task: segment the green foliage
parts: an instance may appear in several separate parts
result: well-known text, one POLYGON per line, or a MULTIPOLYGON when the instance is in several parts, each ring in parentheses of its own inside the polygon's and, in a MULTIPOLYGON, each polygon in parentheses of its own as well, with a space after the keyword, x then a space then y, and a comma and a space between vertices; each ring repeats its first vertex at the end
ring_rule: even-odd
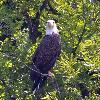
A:
POLYGON ((44 10, 43 10, 41 15, 40 18, 39 28, 38 30, 45 34, 45 22, 49 19, 55 19, 57 22, 57 24, 62 41, 62 51, 60 56, 55 65, 55 66, 52 71, 53 71, 54 75, 55 73, 56 85, 53 79, 48 79, 48 81, 41 91, 35 95, 32 95, 32 83, 29 77, 30 65, 32 60, 31 59, 32 55, 33 55, 36 48, 40 42, 41 38, 37 38, 37 40, 35 44, 31 43, 28 33, 29 30, 27 28, 23 29, 21 29, 23 25, 25 18, 24 18, 22 13, 24 9, 29 9, 29 15, 34 18, 35 15, 39 8, 42 4, 43 0, 1 0, 0 3, 0 100, 10 100, 16 98, 16 100, 34 100, 38 99, 36 100, 81 100, 85 97, 81 94, 85 91, 88 91, 90 95, 85 98, 88 100, 99 100, 100 98, 100 93, 95 92, 99 88, 100 90, 100 31, 99 33, 100 27, 99 23, 100 17, 100 3, 98 0, 95 2, 89 2, 89 0, 69 0, 51 0, 50 2, 53 8, 57 10, 59 14, 54 14, 50 11, 48 7, 44 10), (98 72, 90 75, 91 71, 94 71, 92 70, 97 70, 98 72))

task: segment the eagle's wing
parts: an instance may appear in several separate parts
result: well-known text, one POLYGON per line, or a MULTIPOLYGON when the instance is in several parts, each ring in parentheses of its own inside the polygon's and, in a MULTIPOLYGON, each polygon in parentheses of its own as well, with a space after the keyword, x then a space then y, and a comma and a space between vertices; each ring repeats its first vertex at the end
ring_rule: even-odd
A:
POLYGON ((51 68, 52 67, 54 66, 56 60, 60 53, 61 49, 60 39, 59 35, 54 35, 52 36, 46 35, 42 40, 36 51, 33 56, 32 60, 36 67, 43 73, 47 73, 51 68))

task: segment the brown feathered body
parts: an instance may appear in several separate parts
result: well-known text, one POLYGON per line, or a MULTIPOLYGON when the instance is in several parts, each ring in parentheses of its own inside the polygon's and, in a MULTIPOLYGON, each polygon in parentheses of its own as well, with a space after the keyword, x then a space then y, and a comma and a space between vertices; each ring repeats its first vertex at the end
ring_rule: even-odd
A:
POLYGON ((33 61, 32 68, 30 76, 31 79, 34 83, 33 88, 33 92, 37 87, 41 87, 44 83, 47 78, 48 77, 41 75, 44 74, 48 74, 48 70, 49 72, 50 70, 54 65, 56 61, 56 60, 59 55, 61 51, 61 45, 60 38, 59 34, 54 34, 50 35, 45 35, 42 40, 38 47, 37 47, 36 51, 33 56, 32 61, 33 61), (43 74, 40 74, 41 73, 43 74))

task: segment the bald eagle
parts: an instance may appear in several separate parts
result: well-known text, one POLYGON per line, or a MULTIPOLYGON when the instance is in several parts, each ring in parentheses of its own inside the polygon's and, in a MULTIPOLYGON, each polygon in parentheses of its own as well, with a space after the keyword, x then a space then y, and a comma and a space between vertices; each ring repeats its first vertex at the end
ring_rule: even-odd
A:
POLYGON ((30 74, 30 78, 33 82, 33 86, 32 90, 35 91, 41 87, 42 87, 42 86, 47 79, 47 76, 45 75, 49 75, 49 72, 50 70, 54 65, 58 56, 60 55, 61 49, 61 45, 60 36, 54 20, 48 20, 46 24, 46 33, 41 42, 37 48, 34 54, 33 53, 32 62, 32 68, 30 74))

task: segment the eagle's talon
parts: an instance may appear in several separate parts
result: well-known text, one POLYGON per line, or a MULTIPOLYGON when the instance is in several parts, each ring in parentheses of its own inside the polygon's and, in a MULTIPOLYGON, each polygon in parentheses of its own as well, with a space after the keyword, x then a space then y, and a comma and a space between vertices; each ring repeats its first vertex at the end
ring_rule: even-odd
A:
POLYGON ((51 72, 49 70, 48 75, 51 79, 52 78, 56 76, 51 72))

